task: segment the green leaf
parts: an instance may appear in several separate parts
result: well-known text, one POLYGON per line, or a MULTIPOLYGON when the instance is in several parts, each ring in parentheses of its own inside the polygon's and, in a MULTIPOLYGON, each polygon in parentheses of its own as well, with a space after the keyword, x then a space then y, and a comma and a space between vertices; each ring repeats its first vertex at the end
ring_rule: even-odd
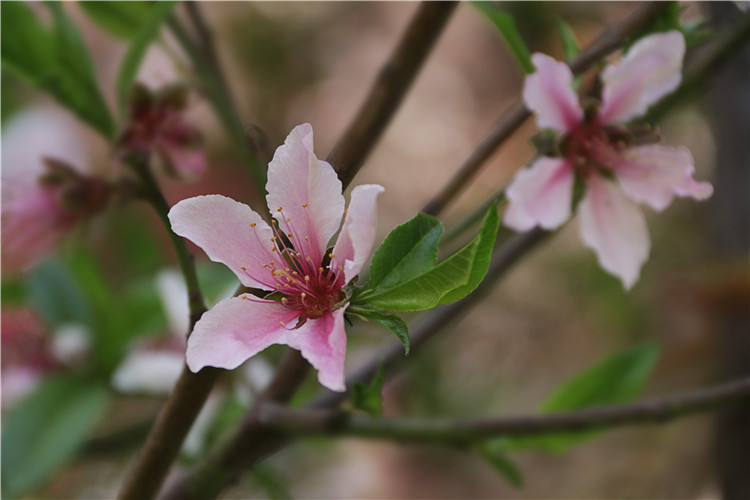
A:
POLYGON ((67 323, 80 323, 91 326, 93 318, 91 307, 82 289, 71 272, 58 259, 49 259, 35 267, 27 284, 27 296, 31 304, 50 326, 57 327, 67 323))
POLYGON ((491 441, 477 446, 477 453, 489 463, 516 488, 521 488, 523 485, 523 478, 521 473, 516 464, 510 459, 506 453, 502 442, 491 441))
POLYGON ((50 94, 61 104, 69 109, 84 121, 106 136, 114 137, 114 123, 98 87, 90 57, 78 30, 65 14, 61 4, 52 2, 47 4, 53 15, 53 24, 50 29, 41 23, 32 9, 22 2, 2 3, 2 63, 4 67, 40 89, 50 94))
POLYGON ((137 33, 133 36, 132 41, 124 58, 118 74, 117 91, 120 104, 123 109, 127 102, 130 90, 148 48, 157 36, 162 23, 168 18, 178 1, 160 1, 154 5, 145 19, 141 21, 141 25, 137 33))
POLYGON ((415 311, 429 309, 438 305, 451 303, 461 299, 477 287, 488 270, 499 224, 499 218, 497 212, 497 203, 493 203, 487 213, 478 235, 463 248, 437 265, 410 280, 389 288, 378 287, 373 290, 367 290, 357 297, 357 303, 395 311, 415 311))
POLYGON ((75 454, 104 410, 107 400, 107 390, 101 382, 69 376, 48 379, 38 386, 36 390, 22 400, 3 418, 2 441, 2 490, 7 497, 18 497, 39 486, 75 454))
POLYGON ((376 308, 363 306, 351 305, 347 310, 347 314, 352 314, 360 317, 364 319, 371 319, 376 321, 390 329, 398 338, 402 343, 405 349, 405 355, 409 355, 410 343, 407 326, 403 319, 394 314, 390 314, 376 308))
POLYGON ((565 59, 568 62, 574 59, 580 51, 580 46, 573 30, 566 22, 558 18, 554 20, 562 41, 565 59))
POLYGON ((2 16, 2 62, 3 66, 34 85, 40 86, 49 74, 54 62, 52 34, 39 20, 29 6, 23 2, 1 2, 0 7, 0 12, 2 16))
POLYGON ((443 232, 443 228, 440 222, 434 217, 423 213, 420 213, 409 221, 393 229, 373 256, 370 272, 370 277, 367 287, 372 288, 380 287, 385 288, 391 287, 406 281, 435 266, 437 259, 437 252, 438 242, 443 232))
POLYGON ((82 10, 99 26, 111 34, 120 38, 129 39, 133 38, 140 30, 142 24, 148 16, 153 4, 147 1, 80 1, 78 3, 82 10))
POLYGON ((374 417, 382 415, 382 399, 381 394, 385 378, 383 365, 381 364, 373 379, 367 384, 360 382, 355 383, 353 387, 352 398, 352 404, 355 408, 363 411, 374 417))
POLYGON ((531 59, 531 54, 529 49, 518 30, 513 16, 508 13, 497 10, 493 4, 489 2, 481 2, 475 1, 471 3, 480 10, 495 26, 504 38, 517 62, 525 74, 530 74, 536 71, 531 59))
MULTIPOLYGON (((542 405, 541 413, 548 414, 627 402, 635 399, 645 385, 659 355, 659 346, 654 343, 645 343, 610 356, 567 382, 542 405)), ((507 449, 539 448, 552 453, 560 453, 600 432, 598 431, 573 433, 562 433, 536 437, 507 439, 507 449)))

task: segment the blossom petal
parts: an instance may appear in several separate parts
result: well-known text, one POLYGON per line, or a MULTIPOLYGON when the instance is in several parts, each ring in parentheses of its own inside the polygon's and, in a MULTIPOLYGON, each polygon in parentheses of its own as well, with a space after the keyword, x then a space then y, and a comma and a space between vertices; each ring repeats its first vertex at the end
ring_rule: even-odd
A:
POLYGON ((194 373, 206 366, 211 366, 228 369, 234 369, 251 357, 273 344, 283 344, 289 328, 295 325, 299 312, 287 308, 280 303, 271 301, 264 301, 248 295, 226 299, 218 303, 201 317, 188 340, 187 355, 187 364, 194 373))
POLYGON ((343 269, 346 284, 352 280, 360 271, 371 253, 376 234, 377 218, 376 202, 378 197, 385 189, 379 185, 359 185, 352 190, 350 202, 342 229, 333 251, 334 255, 331 262, 332 269, 337 269, 340 265, 343 269))
POLYGON ((509 201, 509 205, 504 215, 504 223, 511 228, 521 231, 526 231, 537 225, 547 229, 554 229, 570 218, 574 177, 571 165, 563 159, 546 157, 540 157, 529 167, 519 171, 507 190, 506 195, 509 201))
POLYGON ((172 168, 182 177, 188 180, 198 180, 207 169, 206 157, 202 149, 190 148, 182 144, 176 143, 172 141, 163 140, 159 142, 159 150, 167 160, 172 168))
POLYGON ((267 190, 267 200, 269 208, 285 233, 292 233, 299 239, 295 245, 295 250, 311 257, 313 261, 320 263, 328 243, 340 226, 345 204, 341 182, 330 164, 317 158, 313 151, 313 132, 310 124, 303 124, 294 128, 287 137, 284 144, 277 149, 272 160, 269 164, 267 190))
POLYGON ((287 332, 284 343, 300 351, 303 356, 309 361, 318 372, 318 379, 320 383, 331 390, 340 392, 345 390, 344 366, 347 341, 344 320, 345 308, 341 308, 316 319, 309 320, 298 329, 287 332))
POLYGON ((650 242, 644 217, 637 206, 624 195, 617 184, 594 173, 588 180, 586 193, 580 205, 581 233, 585 244, 594 250, 602 267, 621 279, 626 289, 630 289, 639 277, 640 269, 648 257, 650 242))
POLYGON ((272 290, 270 272, 262 266, 273 260, 273 231, 260 216, 246 205, 221 195, 208 195, 185 199, 173 206, 168 215, 174 232, 192 241, 203 249, 212 261, 224 263, 234 272, 245 286, 272 290))
POLYGON ((685 51, 685 42, 682 34, 677 31, 649 35, 641 39, 632 46, 625 56, 618 64, 607 67, 602 74, 604 85, 602 97, 601 118, 604 124, 626 122, 645 113, 650 106, 675 89, 680 84, 682 63, 685 51))
POLYGON ((660 211, 667 207, 671 202, 674 196, 689 196, 699 200, 709 197, 714 190, 709 183, 695 181, 692 177, 694 170, 694 165, 692 156, 687 148, 670 148, 654 144, 630 148, 622 154, 623 161, 615 166, 615 174, 624 192, 632 199, 638 202, 647 204, 654 209, 660 211))
POLYGON ((536 113, 537 124, 541 128, 551 128, 561 131, 573 130, 581 121, 583 117, 583 112, 579 105, 577 96, 572 87, 572 73, 567 65, 541 53, 535 53, 532 57, 532 61, 537 71, 526 77, 523 92, 523 98, 528 108, 536 113))

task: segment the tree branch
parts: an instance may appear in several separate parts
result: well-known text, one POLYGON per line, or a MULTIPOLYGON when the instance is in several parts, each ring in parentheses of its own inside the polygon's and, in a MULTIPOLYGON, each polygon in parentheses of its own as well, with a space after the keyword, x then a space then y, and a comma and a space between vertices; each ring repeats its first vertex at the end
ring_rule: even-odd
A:
POLYGON ((410 442, 452 444, 465 444, 497 437, 538 435, 587 431, 629 425, 662 423, 691 414, 708 411, 750 397, 750 378, 733 381, 706 389, 694 390, 667 397, 651 399, 629 404, 593 408, 576 411, 544 415, 524 415, 520 416, 471 419, 423 419, 373 418, 368 416, 354 415, 337 410, 293 410, 276 405, 265 405, 260 412, 260 418, 270 429, 295 435, 329 435, 394 440, 400 442, 410 442))
MULTIPOLYGON (((507 139, 532 115, 520 99, 509 107, 485 137, 457 169, 453 176, 443 187, 425 206, 421 211, 436 216, 464 189, 473 176, 478 173, 482 165, 496 150, 507 139)), ((641 28, 659 12, 668 6, 668 2, 643 2, 622 22, 609 28, 596 40, 579 54, 569 65, 574 74, 579 74, 585 71, 594 63, 620 47, 629 35, 641 28)))
POLYGON ((345 186, 350 183, 396 111, 438 37, 457 5, 455 1, 445 2, 423 2, 419 7, 400 42, 383 67, 355 118, 327 158, 334 167, 345 186))

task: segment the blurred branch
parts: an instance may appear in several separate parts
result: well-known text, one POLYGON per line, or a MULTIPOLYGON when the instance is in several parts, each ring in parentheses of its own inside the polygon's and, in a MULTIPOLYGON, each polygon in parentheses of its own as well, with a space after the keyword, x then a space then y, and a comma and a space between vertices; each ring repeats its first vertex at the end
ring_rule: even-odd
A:
MULTIPOLYGON (((457 196, 479 170, 483 164, 505 140, 509 138, 531 115, 520 99, 510 107, 471 153, 457 169, 453 176, 443 187, 425 206, 422 211, 436 216, 457 196)), ((585 49, 569 64, 574 74, 581 74, 600 59, 622 46, 628 36, 645 25, 662 10, 668 6, 668 2, 643 2, 625 19, 618 24, 609 28, 585 49)))
POLYGON ((241 155, 244 162, 249 169, 257 188, 261 193, 264 188, 266 180, 266 174, 265 170, 252 153, 247 144, 245 128, 237 112, 237 107, 233 99, 228 85, 216 54, 212 36, 195 2, 184 2, 192 21, 196 26, 199 40, 198 45, 193 41, 187 31, 176 16, 172 16, 166 23, 192 62, 196 75, 201 81, 218 116, 241 155))
POLYGON ((422 2, 395 50, 380 71, 363 104, 350 125, 327 158, 334 167, 345 186, 350 183, 396 111, 438 37, 458 3, 450 0, 449 2, 422 2))
MULTIPOLYGON (((183 442, 221 370, 208 367, 195 375, 185 366, 175 387, 158 416, 137 459, 135 467, 126 480, 119 498, 130 499, 140 499, 153 497, 162 483, 170 465, 176 457, 183 442)), ((146 158, 132 158, 130 164, 140 177, 145 197, 157 213, 169 235, 175 250, 188 289, 190 316, 190 330, 206 310, 192 257, 189 252, 185 240, 173 232, 168 217, 169 207, 149 169, 146 158)))
POLYGON ((491 438, 578 432, 629 425, 663 423, 681 417, 722 407, 750 397, 750 378, 733 381, 706 389, 694 390, 667 397, 651 399, 630 404, 600 407, 554 414, 472 419, 418 419, 374 418, 367 416, 353 415, 337 410, 293 410, 276 405, 267 405, 262 408, 260 417, 270 428, 296 435, 317 434, 395 440, 399 442, 412 442, 454 444, 464 444, 491 438))

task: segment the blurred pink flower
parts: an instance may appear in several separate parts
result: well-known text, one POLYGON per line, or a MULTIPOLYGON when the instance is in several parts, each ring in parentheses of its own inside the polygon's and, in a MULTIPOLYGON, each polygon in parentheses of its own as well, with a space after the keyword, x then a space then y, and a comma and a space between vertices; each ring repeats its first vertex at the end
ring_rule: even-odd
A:
POLYGON ((298 350, 318 371, 319 383, 333 390, 344 391, 344 364, 346 345, 344 317, 348 299, 345 286, 356 277, 370 253, 375 237, 377 196, 385 189, 378 185, 359 185, 352 192, 349 208, 346 212, 341 183, 331 165, 318 159, 313 152, 313 130, 308 123, 292 129, 284 144, 277 149, 268 171, 267 202, 274 219, 272 227, 246 205, 220 195, 202 196, 183 200, 171 209, 169 216, 174 231, 198 244, 212 260, 224 263, 234 272, 245 286, 265 290, 281 296, 280 300, 263 299, 247 294, 219 302, 200 319, 189 338, 187 353, 187 364, 193 372, 210 365, 231 370, 272 344, 286 344, 298 350), (327 252, 327 244, 338 229, 345 213, 346 217, 333 251, 327 252))
POLYGON ((195 180, 203 174, 207 167, 206 159, 201 145, 201 137, 198 131, 185 120, 184 111, 187 104, 187 89, 179 85, 166 86, 154 92, 137 83, 133 88, 130 109, 130 124, 120 138, 119 145, 121 154, 156 152, 170 169, 184 178, 195 180))
POLYGON ((553 129, 563 134, 558 144, 561 157, 541 156, 528 168, 520 171, 507 190, 509 205, 504 217, 505 224, 517 230, 527 230, 538 225, 545 229, 554 229, 570 218, 573 207, 573 189, 576 178, 585 184, 585 193, 580 203, 581 231, 584 243, 595 251, 603 268, 619 277, 628 290, 636 282, 649 251, 650 243, 645 220, 636 203, 645 203, 658 212, 667 207, 675 196, 688 196, 701 200, 713 194, 711 185, 693 180, 694 166, 692 156, 686 148, 672 148, 655 145, 656 135, 643 135, 644 127, 621 125, 645 113, 650 106, 675 89, 681 81, 681 69, 685 48, 683 36, 679 32, 671 31, 647 36, 636 42, 618 64, 607 67, 601 75, 604 85, 600 107, 584 112, 571 85, 573 77, 568 66, 540 53, 533 54, 532 59, 537 71, 526 78, 523 95, 527 107, 535 112, 539 128, 553 129))
POLYGON ((80 174, 73 168, 57 160, 48 158, 44 160, 46 172, 39 177, 36 183, 29 185, 23 190, 18 190, 3 206, 2 212, 3 222, 4 250, 22 262, 25 267, 32 265, 52 250, 56 242, 80 222, 99 212, 107 202, 108 188, 105 182, 101 179, 80 174))

